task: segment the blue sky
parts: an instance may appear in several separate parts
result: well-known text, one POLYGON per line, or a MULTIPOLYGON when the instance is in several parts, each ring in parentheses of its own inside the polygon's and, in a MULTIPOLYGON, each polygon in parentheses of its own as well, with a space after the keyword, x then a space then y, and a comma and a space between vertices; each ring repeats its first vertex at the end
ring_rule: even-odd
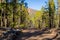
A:
POLYGON ((27 4, 28 2, 28 7, 36 10, 40 10, 42 6, 46 6, 46 2, 48 2, 48 0, 26 0, 27 4))
POLYGON ((28 3, 28 7, 36 10, 40 10, 42 6, 45 6, 46 5, 45 1, 47 2, 47 0, 27 0, 25 1, 28 3))

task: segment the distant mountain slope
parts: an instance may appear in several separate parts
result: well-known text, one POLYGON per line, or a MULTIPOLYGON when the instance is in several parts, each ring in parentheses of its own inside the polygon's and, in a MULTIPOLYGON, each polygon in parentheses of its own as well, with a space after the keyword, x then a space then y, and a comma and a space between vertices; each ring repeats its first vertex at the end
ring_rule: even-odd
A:
POLYGON ((29 15, 33 17, 37 11, 38 10, 31 9, 33 8, 28 8, 28 11, 29 15))

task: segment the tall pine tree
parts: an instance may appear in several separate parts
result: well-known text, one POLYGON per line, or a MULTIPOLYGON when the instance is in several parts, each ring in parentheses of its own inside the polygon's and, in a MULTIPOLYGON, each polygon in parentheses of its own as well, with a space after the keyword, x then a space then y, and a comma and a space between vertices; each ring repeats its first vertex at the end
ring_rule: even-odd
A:
POLYGON ((49 6, 49 9, 48 7, 49 13, 49 25, 50 29, 52 27, 54 27, 54 17, 55 9, 55 5, 54 0, 49 0, 49 4, 48 2, 49 6))

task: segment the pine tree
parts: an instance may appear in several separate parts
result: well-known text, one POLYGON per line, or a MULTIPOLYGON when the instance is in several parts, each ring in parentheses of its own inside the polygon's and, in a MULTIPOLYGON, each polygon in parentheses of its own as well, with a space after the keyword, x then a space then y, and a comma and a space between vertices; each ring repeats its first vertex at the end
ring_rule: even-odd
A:
POLYGON ((57 9, 58 13, 57 12, 58 15, 56 16, 59 16, 58 19, 58 25, 57 23, 58 27, 60 27, 60 0, 57 0, 57 5, 58 3, 57 7, 58 5, 58 11, 57 9))
POLYGON ((0 12, 1 10, 0 18, 1 24, 0 22, 1 25, 0 26, 3 27, 3 26, 6 27, 17 27, 18 25, 18 27, 22 24, 24 24, 26 27, 28 18, 28 14, 27 7, 28 9, 27 4, 28 3, 23 2, 26 0, 12 0, 8 1, 10 0, 5 0, 6 3, 2 3, 2 5, 0 2, 0 12), (19 2, 20 1, 22 2, 19 2))
POLYGON ((20 7, 20 24, 24 26, 22 27, 26 26, 26 22, 28 18, 27 19, 28 14, 27 7, 27 3, 25 3, 25 0, 21 0, 20 7))
POLYGON ((9 0, 6 0, 6 13, 7 11, 6 16, 6 18, 7 22, 6 20, 7 27, 11 27, 10 26, 12 27, 13 19, 13 5, 10 0, 10 3, 9 0))
POLYGON ((54 17, 55 9, 55 5, 54 0, 49 0, 49 9, 48 7, 49 13, 49 25, 50 29, 52 27, 54 27, 54 17))

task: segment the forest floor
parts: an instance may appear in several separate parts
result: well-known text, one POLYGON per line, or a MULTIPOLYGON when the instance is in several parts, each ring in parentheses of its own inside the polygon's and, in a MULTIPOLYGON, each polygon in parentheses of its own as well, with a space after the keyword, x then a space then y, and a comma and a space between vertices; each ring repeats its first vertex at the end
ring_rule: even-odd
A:
MULTIPOLYGON (((23 33, 21 37, 16 39, 19 40, 60 40, 60 30, 58 29, 52 28, 54 29, 47 30, 43 30, 31 29, 22 30, 23 33)), ((1 32, 0 30, 0 34, 4 31, 1 32)))
POLYGON ((45 30, 39 31, 41 30, 33 30, 35 29, 27 30, 23 30, 23 34, 21 40, 60 40, 60 30, 58 30, 54 28, 53 29, 47 30, 43 31, 45 30))

